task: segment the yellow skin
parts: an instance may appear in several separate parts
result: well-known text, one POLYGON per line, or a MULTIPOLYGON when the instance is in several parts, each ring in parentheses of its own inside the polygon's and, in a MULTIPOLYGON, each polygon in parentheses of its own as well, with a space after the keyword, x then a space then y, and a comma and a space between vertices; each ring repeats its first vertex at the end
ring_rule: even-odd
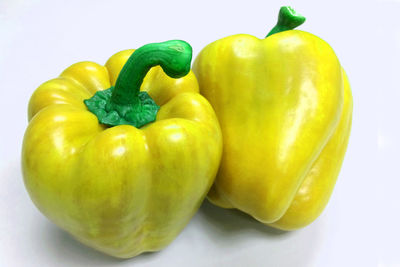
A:
POLYGON ((224 140, 223 154, 219 171, 215 182, 207 197, 212 203, 225 208, 234 208, 244 211, 263 223, 285 230, 294 230, 308 225, 318 217, 328 202, 336 181, 345 153, 350 133, 352 113, 352 96, 347 78, 332 48, 325 42, 312 34, 296 30, 290 30, 274 34, 265 39, 259 39, 249 35, 241 34, 227 37, 209 44, 200 53, 195 61, 193 69, 199 81, 200 91, 210 102, 216 113, 220 123, 224 140))
POLYGON ((83 100, 91 97, 96 91, 106 89, 115 84, 119 72, 134 50, 126 50, 113 55, 104 66, 91 62, 81 62, 68 67, 60 76, 41 85, 32 95, 29 105, 29 125, 25 133, 22 154, 22 166, 25 185, 34 203, 49 219, 87 245, 115 257, 129 258, 146 251, 157 251, 169 244, 180 232, 197 210, 212 184, 218 168, 222 149, 222 138, 218 122, 212 107, 198 92, 198 83, 192 72, 180 79, 173 79, 167 76, 160 67, 154 67, 148 72, 140 90, 146 90, 156 103, 161 106, 155 122, 138 129, 132 126, 122 125, 109 128, 99 123, 97 117, 86 109, 83 100))

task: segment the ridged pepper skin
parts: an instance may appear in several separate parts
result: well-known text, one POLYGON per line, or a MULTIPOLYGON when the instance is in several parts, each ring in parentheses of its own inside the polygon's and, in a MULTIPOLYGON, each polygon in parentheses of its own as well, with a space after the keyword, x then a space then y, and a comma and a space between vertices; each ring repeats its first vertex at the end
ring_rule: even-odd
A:
POLYGON ((238 209, 249 214, 262 223, 285 230, 293 230, 306 226, 316 219, 325 207, 333 190, 345 153, 350 133, 352 113, 352 96, 347 78, 332 48, 323 40, 309 33, 296 30, 286 30, 261 39, 245 34, 234 35, 216 41, 206 46, 199 54, 194 63, 193 70, 198 79, 201 93, 208 99, 215 110, 220 123, 224 140, 223 154, 217 178, 208 196, 211 202, 221 207, 238 209))
POLYGON ((97 117, 86 108, 83 101, 97 92, 115 85, 119 72, 134 50, 125 50, 112 56, 104 66, 91 62, 80 62, 69 67, 58 77, 39 86, 30 99, 28 112, 29 124, 24 137, 22 152, 22 167, 25 184, 31 198, 42 213, 52 221, 84 244, 110 255, 121 258, 129 258, 146 251, 157 251, 169 244, 182 230, 200 206, 214 180, 219 164, 222 151, 222 137, 216 116, 209 102, 198 93, 198 83, 192 72, 179 79, 169 78, 160 67, 153 67, 147 74, 141 86, 141 91, 146 91, 160 107, 155 121, 139 128, 128 125, 109 127, 99 123, 97 117))

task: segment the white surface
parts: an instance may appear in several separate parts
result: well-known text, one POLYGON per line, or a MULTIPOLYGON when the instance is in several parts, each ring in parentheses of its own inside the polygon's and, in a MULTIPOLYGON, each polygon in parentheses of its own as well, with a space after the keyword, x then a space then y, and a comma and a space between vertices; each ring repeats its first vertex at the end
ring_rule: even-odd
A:
POLYGON ((346 158, 331 200, 321 217, 311 225, 299 231, 286 233, 269 228, 238 212, 220 209, 206 202, 178 238, 162 252, 142 255, 130 260, 120 261, 87 248, 75 241, 43 217, 31 202, 23 185, 20 167, 21 142, 27 123, 26 113, 28 100, 35 88, 45 81, 57 76, 63 69, 75 62, 86 60, 104 63, 109 56, 122 49, 135 48, 147 43, 175 39, 183 39, 191 43, 196 55, 203 46, 219 38, 236 33, 248 33, 262 38, 275 23, 278 9, 288 2, 272 1, 177 1, 119 1, 30 1, 0 0, 0 112, 1 120, 0 145, 0 266, 278 266, 400 266, 399 246, 400 204, 399 140, 400 132, 400 95, 399 80, 400 40, 400 1, 363 1, 359 4, 348 1, 313 1, 294 1, 289 3, 308 19, 300 29, 316 34, 331 44, 348 74, 352 86, 354 101, 353 129, 346 158))

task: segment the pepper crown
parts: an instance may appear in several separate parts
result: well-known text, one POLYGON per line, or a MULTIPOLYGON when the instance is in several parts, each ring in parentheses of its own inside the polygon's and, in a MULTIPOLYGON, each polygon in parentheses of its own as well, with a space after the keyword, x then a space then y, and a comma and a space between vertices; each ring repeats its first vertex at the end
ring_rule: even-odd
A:
POLYGON ((130 57, 122 69, 117 79, 116 84, 109 89, 97 92, 93 97, 83 101, 88 109, 97 116, 99 122, 109 126, 113 126, 127 124, 139 128, 151 122, 155 121, 157 113, 160 108, 150 96, 145 92, 139 90, 143 80, 150 68, 159 65, 163 68, 164 72, 169 76, 173 78, 179 78, 187 75, 190 70, 190 66, 192 55, 192 48, 187 42, 179 40, 172 40, 160 43, 153 43, 145 45, 136 50, 130 57))

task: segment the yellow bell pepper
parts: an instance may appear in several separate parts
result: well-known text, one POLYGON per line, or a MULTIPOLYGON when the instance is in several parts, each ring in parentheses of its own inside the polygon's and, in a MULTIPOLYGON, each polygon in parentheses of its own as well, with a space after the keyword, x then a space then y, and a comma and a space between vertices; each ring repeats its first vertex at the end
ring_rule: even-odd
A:
POLYGON ((146 251, 157 251, 169 244, 181 231, 200 206, 214 180, 219 164, 222 151, 222 137, 217 119, 211 105, 199 94, 197 81, 190 69, 192 49, 185 41, 169 41, 162 43, 146 45, 136 50, 126 50, 113 55, 104 66, 91 62, 82 62, 70 66, 57 78, 44 83, 32 95, 29 105, 29 124, 24 137, 22 152, 22 167, 25 184, 31 198, 40 211, 52 221, 84 244, 116 257, 129 258, 146 251))
POLYGON ((278 23, 265 40, 244 34, 234 35, 215 41, 204 48, 196 58, 193 69, 199 81, 200 91, 210 102, 216 113, 220 123, 224 140, 223 154, 219 171, 215 182, 207 197, 212 203, 225 208, 235 208, 249 214, 262 223, 286 230, 293 230, 306 226, 317 218, 327 204, 335 184, 345 153, 350 133, 352 113, 352 96, 347 78, 332 48, 324 41, 312 34, 294 29, 306 19, 288 7, 281 7, 278 23))

